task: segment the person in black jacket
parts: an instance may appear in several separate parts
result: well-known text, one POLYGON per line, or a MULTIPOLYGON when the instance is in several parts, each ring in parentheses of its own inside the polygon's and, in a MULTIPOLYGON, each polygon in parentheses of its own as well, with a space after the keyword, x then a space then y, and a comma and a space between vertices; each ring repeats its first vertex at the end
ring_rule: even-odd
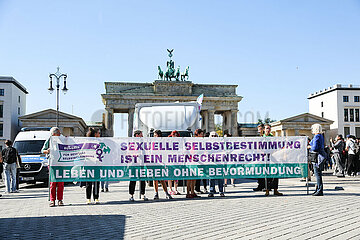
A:
POLYGON ((14 193, 19 191, 16 188, 16 168, 17 168, 16 164, 18 160, 21 164, 21 159, 17 151, 13 146, 12 148, 12 141, 10 140, 6 140, 5 142, 6 148, 3 149, 1 153, 2 160, 4 164, 5 173, 5 177, 6 193, 14 193))

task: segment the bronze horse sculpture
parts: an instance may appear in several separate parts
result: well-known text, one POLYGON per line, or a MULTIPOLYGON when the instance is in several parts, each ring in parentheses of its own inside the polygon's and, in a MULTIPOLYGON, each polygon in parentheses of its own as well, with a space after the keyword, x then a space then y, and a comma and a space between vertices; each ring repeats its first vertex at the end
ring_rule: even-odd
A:
POLYGON ((185 81, 185 77, 187 81, 189 77, 188 73, 189 71, 189 66, 187 66, 183 74, 181 74, 181 81, 185 81))

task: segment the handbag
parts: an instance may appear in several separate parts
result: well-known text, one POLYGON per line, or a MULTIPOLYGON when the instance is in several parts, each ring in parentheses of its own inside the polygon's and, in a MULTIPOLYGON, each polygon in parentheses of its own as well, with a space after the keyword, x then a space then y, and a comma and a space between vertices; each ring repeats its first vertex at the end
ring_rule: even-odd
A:
POLYGON ((309 152, 308 157, 309 161, 313 163, 317 163, 318 161, 318 157, 319 153, 317 152, 309 152))

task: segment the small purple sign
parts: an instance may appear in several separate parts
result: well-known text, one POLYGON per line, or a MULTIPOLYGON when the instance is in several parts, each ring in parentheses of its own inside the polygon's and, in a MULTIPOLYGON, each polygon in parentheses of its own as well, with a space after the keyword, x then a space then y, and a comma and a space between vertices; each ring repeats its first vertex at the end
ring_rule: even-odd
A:
POLYGON ((80 144, 71 144, 73 145, 58 144, 59 150, 62 151, 74 151, 84 149, 91 149, 95 150, 95 149, 99 148, 100 145, 96 143, 87 143, 83 144, 84 143, 80 144))

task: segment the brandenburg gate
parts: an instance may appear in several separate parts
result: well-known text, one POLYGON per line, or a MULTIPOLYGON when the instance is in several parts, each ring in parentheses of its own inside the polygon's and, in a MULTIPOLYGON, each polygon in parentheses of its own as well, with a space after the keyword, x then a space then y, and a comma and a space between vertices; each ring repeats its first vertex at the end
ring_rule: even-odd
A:
POLYGON ((173 50, 168 50, 170 59, 167 63, 167 69, 165 73, 158 67, 159 72, 158 79, 151 83, 108 82, 105 82, 105 87, 106 93, 102 95, 102 99, 105 106, 106 113, 105 126, 107 136, 113 136, 114 113, 128 113, 128 136, 132 136, 134 111, 136 103, 154 103, 183 102, 196 101, 199 95, 204 94, 203 101, 200 114, 202 118, 202 128, 208 132, 215 130, 214 115, 220 113, 223 117, 222 129, 227 130, 234 136, 238 136, 238 125, 237 120, 238 104, 243 98, 236 94, 237 85, 209 84, 195 84, 189 80, 189 67, 187 67, 184 73, 180 74, 180 66, 175 69, 173 60, 171 59, 173 50))

